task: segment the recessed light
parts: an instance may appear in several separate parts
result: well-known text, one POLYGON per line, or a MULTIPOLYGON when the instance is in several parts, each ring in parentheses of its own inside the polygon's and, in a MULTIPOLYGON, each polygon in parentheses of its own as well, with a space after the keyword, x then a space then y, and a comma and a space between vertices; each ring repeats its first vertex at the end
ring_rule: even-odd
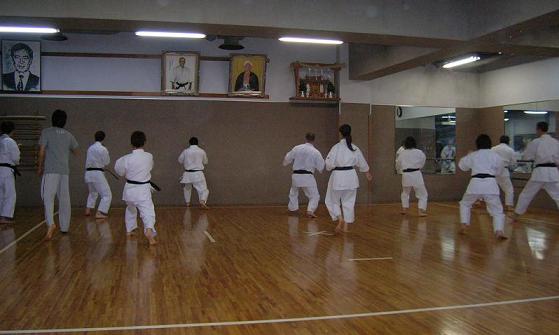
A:
POLYGON ((338 40, 324 39, 314 38, 292 37, 282 37, 278 39, 283 42, 304 43, 318 44, 337 45, 343 44, 343 41, 338 40))
POLYGON ((152 37, 175 38, 185 38, 198 39, 202 39, 206 37, 206 35, 201 33, 183 32, 174 32, 154 31, 137 31, 134 33, 138 36, 147 37, 152 37))
POLYGON ((58 29, 47 27, 32 27, 10 26, 0 26, 0 32, 3 33, 22 33, 43 34, 52 34, 57 33, 60 31, 58 29))
POLYGON ((463 58, 444 64, 443 67, 447 69, 452 68, 463 65, 478 61, 479 60, 482 58, 478 56, 468 56, 470 57, 463 58))

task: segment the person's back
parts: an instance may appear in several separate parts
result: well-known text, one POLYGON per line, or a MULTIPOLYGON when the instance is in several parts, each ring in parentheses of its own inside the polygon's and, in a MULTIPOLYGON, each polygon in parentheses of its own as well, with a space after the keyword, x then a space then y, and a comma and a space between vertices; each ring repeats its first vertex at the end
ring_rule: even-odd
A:
MULTIPOLYGON (((141 182, 149 181, 151 178, 151 171, 153 167, 153 158, 152 154, 144 151, 144 149, 139 148, 133 150, 133 152, 126 155, 120 158, 117 162, 118 165, 120 160, 124 170, 123 176, 128 180, 136 181, 141 182)), ((126 185, 132 188, 137 187, 143 185, 128 184, 126 185)))
POLYGON ((500 175, 504 168, 504 164, 500 156, 495 152, 490 149, 480 149, 469 154, 460 160, 459 164, 459 168, 464 171, 471 171, 472 178, 466 192, 470 194, 499 194, 499 189, 494 176, 500 175))
POLYGON ((186 149, 184 151, 179 158, 179 160, 184 166, 185 170, 204 170, 204 164, 207 164, 207 156, 204 150, 197 145, 191 145, 186 149))
POLYGON ((293 164, 293 170, 306 170, 313 173, 316 168, 319 172, 323 171, 324 163, 322 156, 318 150, 310 143, 304 143, 294 147, 291 152, 293 164))
POLYGON ((398 157, 398 161, 400 162, 400 166, 402 170, 409 169, 419 169, 423 168, 425 164, 426 158, 425 154, 421 150, 413 148, 415 149, 406 149, 401 152, 398 157))
POLYGON ((189 140, 189 147, 182 152, 178 158, 178 162, 183 165, 184 171, 180 183, 184 185, 183 190, 186 205, 190 207, 191 194, 192 186, 197 190, 200 204, 201 207, 205 209, 209 209, 206 203, 209 195, 209 191, 207 185, 204 173, 204 165, 208 164, 208 160, 206 152, 199 146, 199 142, 197 137, 191 137, 189 140))
POLYGON ((69 156, 72 150, 76 149, 78 146, 76 139, 70 132, 65 129, 57 127, 50 127, 43 130, 39 144, 41 145, 45 145, 45 155, 44 174, 53 173, 66 175, 69 174, 69 156))
POLYGON ((108 150, 99 142, 96 142, 90 146, 87 151, 86 160, 86 168, 102 168, 110 163, 110 159, 108 154, 108 150))

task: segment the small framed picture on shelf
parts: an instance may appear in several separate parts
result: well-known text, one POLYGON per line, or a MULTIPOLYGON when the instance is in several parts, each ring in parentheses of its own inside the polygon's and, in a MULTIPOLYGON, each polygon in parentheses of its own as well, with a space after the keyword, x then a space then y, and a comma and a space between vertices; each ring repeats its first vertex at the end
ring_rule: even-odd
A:
POLYGON ((164 94, 173 95, 188 95, 195 96, 199 94, 199 53, 195 52, 166 52, 162 54, 162 90, 164 94))
POLYGON ((266 55, 256 54, 232 54, 230 59, 229 90, 228 94, 231 96, 255 96, 264 97, 265 93, 266 71, 268 59, 266 55))

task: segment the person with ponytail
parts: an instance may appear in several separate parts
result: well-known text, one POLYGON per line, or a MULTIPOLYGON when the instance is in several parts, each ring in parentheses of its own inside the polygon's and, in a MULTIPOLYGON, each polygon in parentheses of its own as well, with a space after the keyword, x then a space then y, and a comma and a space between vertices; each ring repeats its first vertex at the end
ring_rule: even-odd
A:
POLYGON ((333 221, 337 221, 336 233, 349 231, 349 225, 354 223, 354 208, 357 190, 359 183, 357 174, 355 168, 366 174, 368 180, 372 181, 372 176, 369 171, 369 167, 362 153, 357 146, 352 143, 351 130, 351 126, 347 124, 343 124, 339 129, 341 140, 332 147, 325 160, 326 170, 332 171, 329 181, 325 201, 325 203, 333 221))

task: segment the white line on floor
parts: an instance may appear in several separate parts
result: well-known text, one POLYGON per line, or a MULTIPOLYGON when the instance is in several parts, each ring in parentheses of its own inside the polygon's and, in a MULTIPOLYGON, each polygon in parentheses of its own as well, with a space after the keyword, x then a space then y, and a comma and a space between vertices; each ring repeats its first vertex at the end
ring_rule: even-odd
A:
POLYGON ((204 231, 204 233, 208 238, 210 241, 210 242, 214 243, 216 242, 214 238, 210 235, 208 231, 204 231))
POLYGON ((57 329, 11 330, 1 330, 0 334, 29 334, 52 333, 87 332, 112 331, 143 330, 156 329, 191 328, 234 326, 265 324, 290 323, 329 320, 360 318, 384 316, 428 312, 444 311, 507 305, 555 300, 559 300, 559 296, 549 296, 543 297, 482 303, 422 308, 362 313, 307 317, 278 319, 234 321, 199 323, 134 326, 108 327, 75 328, 57 329))
POLYGON ((377 258, 351 258, 347 260, 350 261, 368 261, 385 260, 391 260, 394 258, 390 257, 379 257, 377 258))
MULTIPOLYGON (((39 228, 40 226, 46 222, 46 220, 44 220, 42 221, 33 227, 22 235, 20 237, 13 241, 2 249, 0 251, 0 255, 10 248, 15 245, 21 240, 30 234, 35 230, 39 228)), ((53 216, 58 214, 58 212, 54 212, 53 216)))

